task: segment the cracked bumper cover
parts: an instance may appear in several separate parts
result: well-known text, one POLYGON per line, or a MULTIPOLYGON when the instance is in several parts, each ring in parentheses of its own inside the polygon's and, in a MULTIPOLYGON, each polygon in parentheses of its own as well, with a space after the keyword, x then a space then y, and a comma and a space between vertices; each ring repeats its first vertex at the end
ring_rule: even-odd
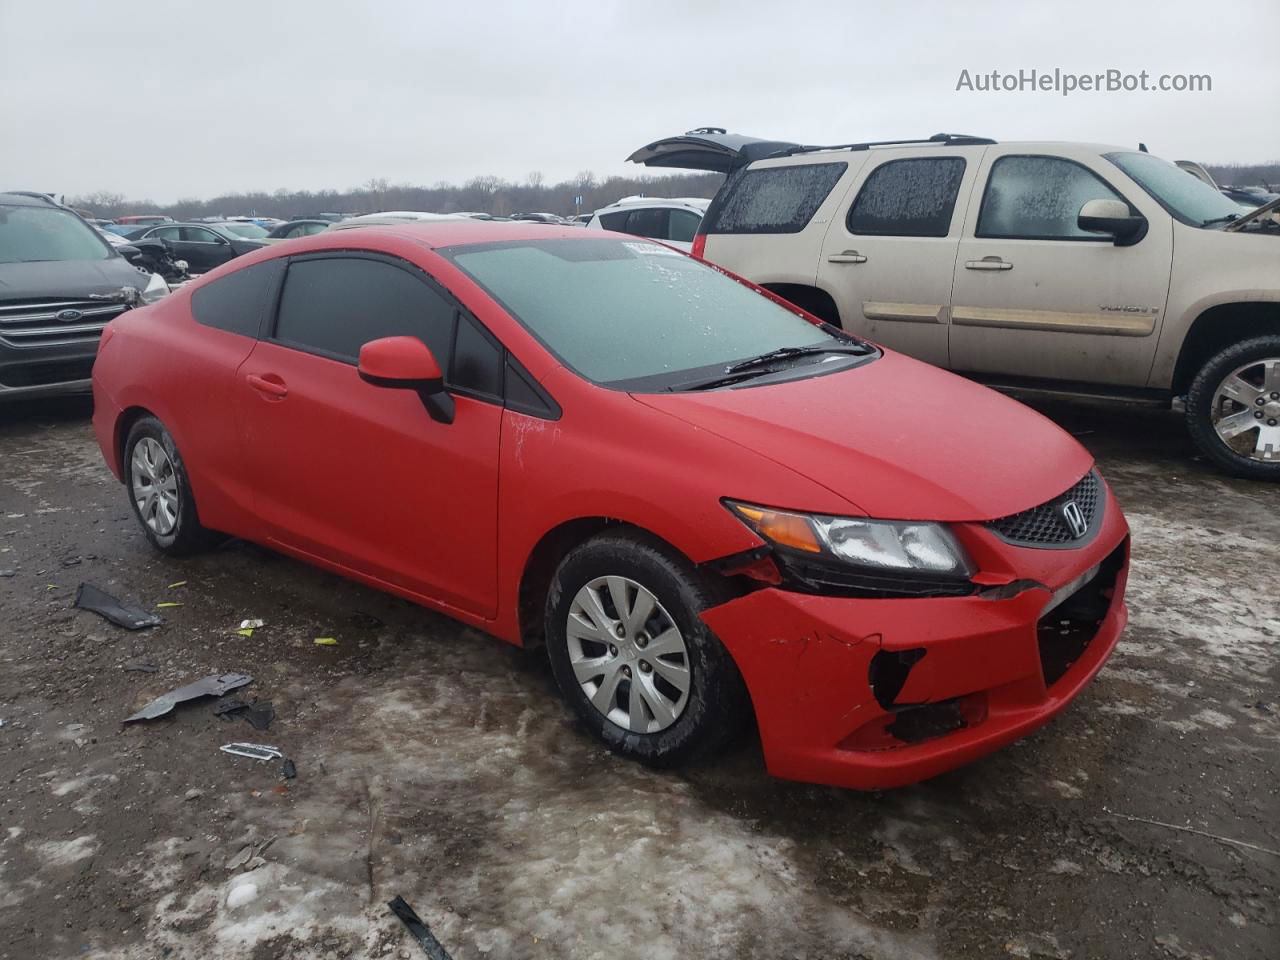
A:
POLYGON ((1128 564, 1127 524, 1108 491, 1106 517, 1096 536, 1086 545, 1070 551, 1011 547, 976 525, 959 532, 972 550, 995 558, 1012 576, 1038 582, 1007 598, 856 599, 807 595, 774 588, 761 589, 704 612, 703 619, 730 651, 745 680, 753 702, 769 773, 783 778, 860 789, 877 789, 906 785, 952 770, 1010 743, 1045 724, 1079 694, 1110 655, 1127 621, 1124 593, 1128 564), (1056 591, 1069 592, 1075 580, 1109 561, 1114 575, 1105 612, 1085 648, 1056 680, 1046 684, 1039 643, 1039 624, 1056 591), (900 741, 887 748, 859 747, 859 730, 881 730, 910 706, 963 703, 968 725, 915 742, 900 741), (882 651, 910 667, 890 685, 892 706, 884 708, 872 687, 872 660, 882 651))

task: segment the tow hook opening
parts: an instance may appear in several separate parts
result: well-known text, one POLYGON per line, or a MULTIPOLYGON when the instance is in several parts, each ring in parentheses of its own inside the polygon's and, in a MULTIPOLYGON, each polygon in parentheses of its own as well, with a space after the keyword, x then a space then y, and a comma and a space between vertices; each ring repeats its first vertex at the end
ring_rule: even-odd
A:
POLYGON ((868 670, 868 680, 873 694, 880 707, 885 710, 894 710, 895 701, 905 684, 911 670, 926 654, 926 649, 921 647, 896 651, 880 651, 872 657, 868 670))
POLYGON ((939 702, 894 708, 893 712, 880 716, 856 730, 837 745, 839 749, 864 752, 890 750, 921 743, 981 724, 987 718, 987 698, 985 693, 980 692, 939 702))

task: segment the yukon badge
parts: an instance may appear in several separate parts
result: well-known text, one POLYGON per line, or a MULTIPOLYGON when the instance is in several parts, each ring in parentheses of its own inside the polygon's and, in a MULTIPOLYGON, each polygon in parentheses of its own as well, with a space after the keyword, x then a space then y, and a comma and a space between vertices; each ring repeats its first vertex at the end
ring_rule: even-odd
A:
POLYGON ((1064 504, 1061 508, 1061 515, 1069 530, 1076 539, 1083 537, 1088 531, 1088 523, 1081 509, 1076 501, 1072 500, 1064 504))

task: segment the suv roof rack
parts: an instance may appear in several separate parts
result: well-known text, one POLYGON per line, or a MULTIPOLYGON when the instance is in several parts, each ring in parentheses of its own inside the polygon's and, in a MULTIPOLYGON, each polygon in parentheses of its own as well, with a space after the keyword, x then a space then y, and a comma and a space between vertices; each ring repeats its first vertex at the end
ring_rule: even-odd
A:
POLYGON ((773 156, 787 156, 812 152, 846 150, 855 151, 868 150, 875 147, 936 143, 941 145, 956 146, 991 145, 997 143, 994 139, 964 134, 939 133, 926 138, 919 138, 826 145, 803 145, 785 149, 777 152, 773 156))

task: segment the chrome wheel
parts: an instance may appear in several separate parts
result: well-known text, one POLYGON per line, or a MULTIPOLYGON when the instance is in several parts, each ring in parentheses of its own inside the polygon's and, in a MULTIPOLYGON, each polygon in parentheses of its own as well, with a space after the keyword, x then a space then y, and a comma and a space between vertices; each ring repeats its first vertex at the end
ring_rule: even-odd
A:
POLYGON ((1218 436, 1233 452, 1262 463, 1280 462, 1280 356, 1253 361, 1235 370, 1224 379, 1215 392, 1211 413, 1213 426, 1218 436))
POLYGON ((612 722, 633 733, 657 733, 673 725, 687 705, 691 683, 689 657, 681 631, 651 591, 626 577, 610 576, 590 580, 575 596, 567 617, 566 636, 570 665, 577 681, 595 709, 612 722))
POLYGON ((132 494, 140 516, 150 530, 160 536, 167 536, 173 532, 177 524, 179 509, 178 483, 172 462, 161 444, 150 436, 144 436, 134 445, 130 474, 132 494))

